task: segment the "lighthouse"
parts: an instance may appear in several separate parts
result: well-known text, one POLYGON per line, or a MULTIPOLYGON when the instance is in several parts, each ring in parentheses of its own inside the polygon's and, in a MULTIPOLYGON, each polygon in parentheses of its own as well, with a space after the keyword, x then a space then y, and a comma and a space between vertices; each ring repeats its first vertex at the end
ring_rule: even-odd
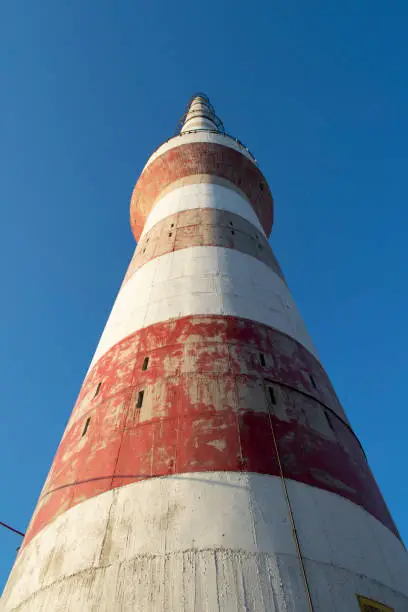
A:
POLYGON ((274 218, 274 204, 270 188, 255 158, 241 142, 227 134, 206 94, 197 94, 191 99, 175 136, 163 143, 149 158, 131 195, 130 223, 137 245, 67 425, 5 589, 0 606, 1 611, 38 612, 233 612, 376 612, 408 612, 408 556, 397 529, 372 474, 363 449, 337 397, 290 292, 288 284, 269 243, 274 218))

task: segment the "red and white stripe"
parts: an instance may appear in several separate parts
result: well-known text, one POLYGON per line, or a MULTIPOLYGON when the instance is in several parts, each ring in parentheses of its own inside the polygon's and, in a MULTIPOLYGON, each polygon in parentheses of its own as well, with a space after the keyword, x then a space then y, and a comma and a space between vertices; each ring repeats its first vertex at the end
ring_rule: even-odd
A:
POLYGON ((164 145, 151 157, 134 191, 131 208, 131 224, 139 243, 111 313, 53 463, 2 600, 3 610, 186 610, 308 611, 309 607, 282 479, 284 475, 314 610, 359 611, 356 592, 398 609, 408 609, 407 555, 360 446, 326 374, 267 241, 273 219, 272 198, 266 182, 249 153, 236 141, 214 131, 216 124, 203 97, 194 101, 181 134, 164 145))

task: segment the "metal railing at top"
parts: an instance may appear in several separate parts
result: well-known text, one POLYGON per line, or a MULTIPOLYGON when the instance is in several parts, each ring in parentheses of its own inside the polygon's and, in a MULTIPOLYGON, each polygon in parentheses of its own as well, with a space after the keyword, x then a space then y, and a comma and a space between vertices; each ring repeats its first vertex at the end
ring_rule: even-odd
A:
POLYGON ((206 94, 201 92, 196 92, 198 93, 193 94, 185 108, 183 115, 179 120, 177 124, 175 132, 175 136, 179 134, 185 122, 190 111, 191 106, 194 100, 198 98, 202 99, 204 104, 207 108, 209 112, 208 116, 200 111, 195 112, 193 109, 192 116, 204 116, 208 119, 214 123, 217 129, 221 133, 225 133, 224 126, 222 122, 218 117, 215 112, 215 110, 206 94))

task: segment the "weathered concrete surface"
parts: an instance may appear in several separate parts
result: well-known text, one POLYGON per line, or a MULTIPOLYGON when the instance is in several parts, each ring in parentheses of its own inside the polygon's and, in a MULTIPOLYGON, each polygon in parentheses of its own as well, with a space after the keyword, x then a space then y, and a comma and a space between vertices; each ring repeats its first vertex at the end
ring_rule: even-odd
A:
POLYGON ((143 479, 177 473, 217 471, 244 471, 280 475, 273 439, 275 433, 285 476, 333 492, 362 506, 396 533, 395 527, 376 484, 359 443, 346 421, 341 406, 321 365, 304 347, 276 330, 243 319, 201 316, 185 318, 148 327, 117 344, 101 358, 88 375, 71 416, 26 536, 24 546, 45 525, 66 509, 112 488, 143 479), (144 392, 142 405, 137 407, 140 390, 144 392), (82 434, 89 418, 86 434, 82 434))
POLYGON ((210 208, 195 208, 181 211, 175 214, 169 215, 164 219, 156 223, 149 231, 144 233, 140 240, 125 277, 124 283, 133 275, 135 271, 153 259, 172 252, 197 246, 211 246, 229 248, 248 255, 264 263, 283 279, 283 274, 270 246, 264 234, 255 228, 253 224, 237 214, 222 210, 210 208))
MULTIPOLYGON (((186 612, 247 610, 253 612, 307 612, 308 608, 280 479, 272 476, 222 472, 176 475, 133 483, 92 498, 67 511, 50 524, 21 551, 4 595, 1 610, 74 612, 135 610, 142 612, 186 612)), ((398 539, 378 521, 358 506, 336 495, 299 483, 288 481, 289 490, 316 610, 358 612, 356 591, 385 602, 402 611, 408 609, 407 567, 405 550, 398 539)))
POLYGON ((265 237, 265 233, 257 216, 249 200, 244 196, 243 192, 227 180, 209 175, 194 175, 179 180, 171 185, 171 189, 161 192, 160 197, 155 203, 145 225, 139 243, 145 235, 157 223, 164 220, 171 215, 198 208, 214 209, 237 215, 252 224, 255 231, 259 230, 265 237))
POLYGON ((162 191, 181 178, 198 174, 213 175, 227 180, 240 189, 252 204, 268 237, 273 225, 273 200, 268 184, 258 167, 242 153, 229 147, 214 143, 193 142, 189 144, 181 144, 176 148, 170 150, 156 158, 150 165, 145 168, 136 185, 132 195, 130 211, 131 228, 137 241, 140 236, 147 218, 155 202, 159 198, 162 191))
POLYGON ((270 267, 258 259, 236 249, 216 246, 191 246, 155 257, 133 272, 119 292, 93 358, 92 365, 110 348, 127 336, 145 327, 185 316, 204 315, 222 315, 248 319, 266 325, 292 337, 317 357, 317 353, 304 322, 285 281, 270 267))
POLYGON ((220 125, 206 96, 196 97, 185 127, 191 131, 164 144, 149 160, 135 188, 131 204, 131 226, 139 244, 104 331, 45 484, 3 596, 0 610, 39 612, 109 611, 232 612, 308 612, 306 581, 315 611, 358 612, 357 592, 401 611, 408 611, 407 555, 358 441, 333 390, 267 240, 273 223, 273 201, 269 186, 247 150, 227 136, 205 130, 220 125))

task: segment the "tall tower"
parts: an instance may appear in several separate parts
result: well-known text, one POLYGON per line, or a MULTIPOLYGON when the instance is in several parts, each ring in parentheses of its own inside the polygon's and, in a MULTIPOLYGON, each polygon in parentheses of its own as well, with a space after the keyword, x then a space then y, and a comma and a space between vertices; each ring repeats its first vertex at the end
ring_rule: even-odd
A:
POLYGON ((193 96, 177 135, 164 143, 151 155, 133 191, 130 210, 131 228, 138 243, 52 465, 3 596, 1 610, 22 612, 59 611, 224 612, 228 611, 273 612, 408 610, 408 556, 368 465, 364 453, 323 368, 268 241, 274 219, 271 191, 252 154, 238 141, 228 136, 205 94, 193 96))

